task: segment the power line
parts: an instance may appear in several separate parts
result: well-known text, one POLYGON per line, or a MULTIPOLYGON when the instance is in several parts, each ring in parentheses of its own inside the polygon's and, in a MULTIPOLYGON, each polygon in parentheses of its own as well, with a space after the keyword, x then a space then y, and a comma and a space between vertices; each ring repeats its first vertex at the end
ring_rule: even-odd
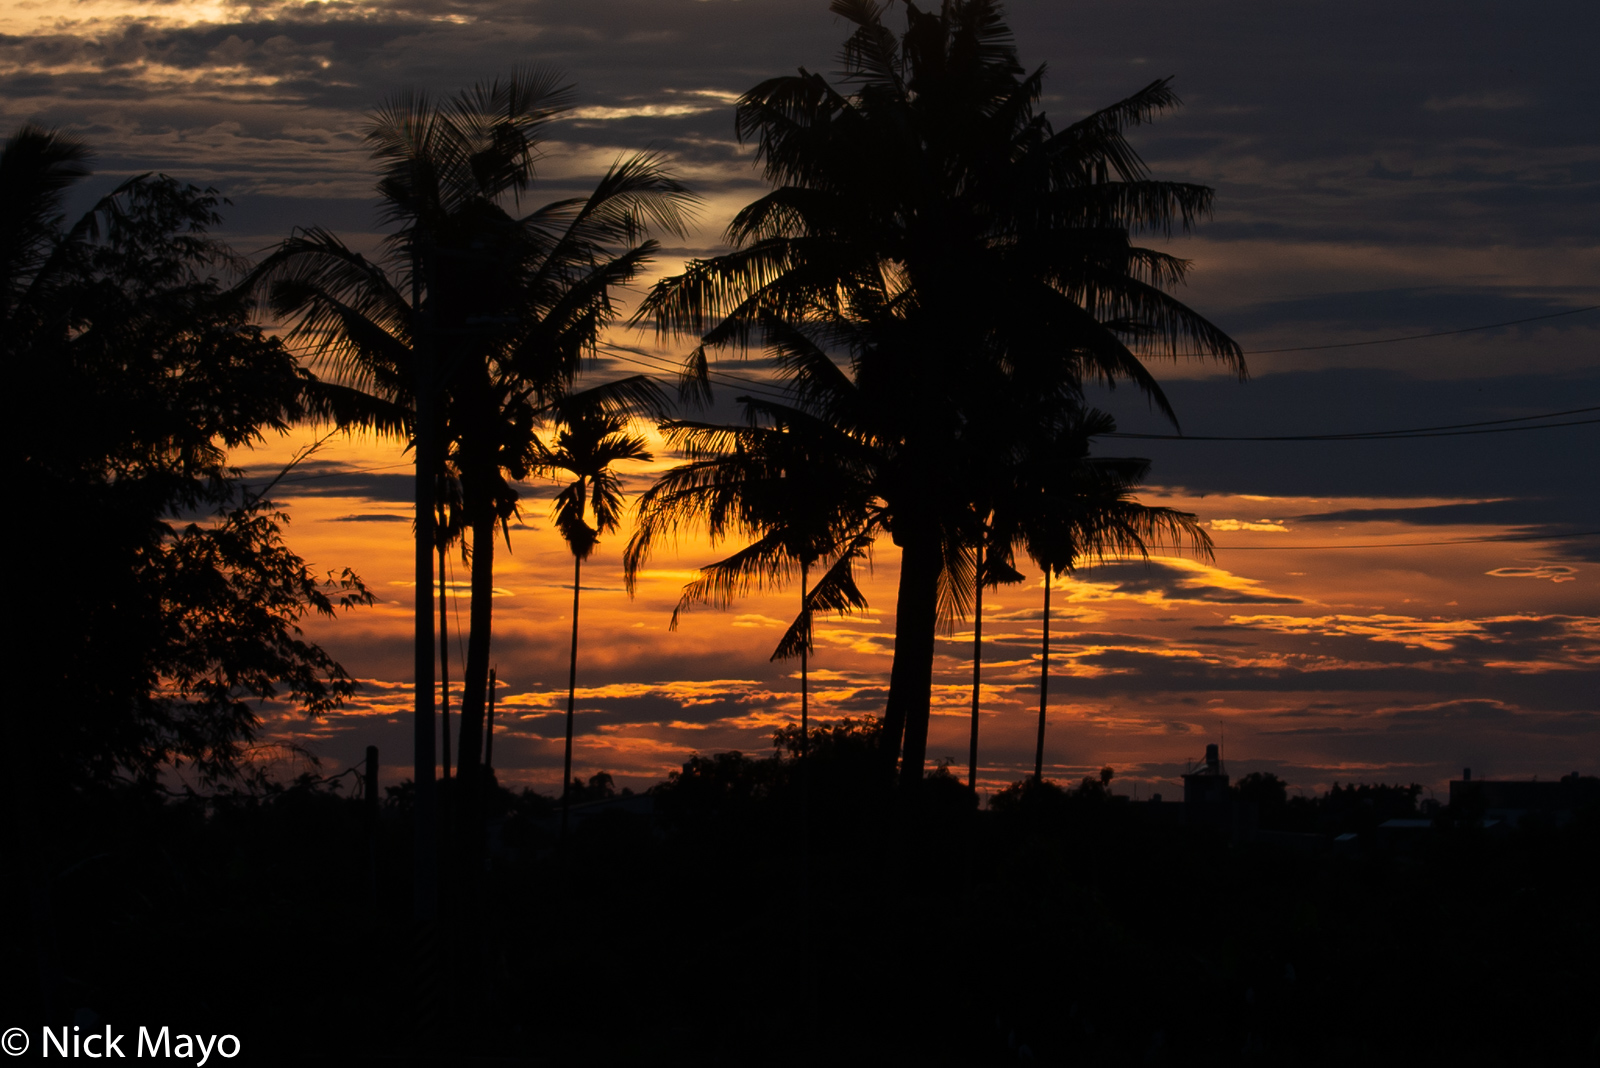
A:
MULTIPOLYGON (((1257 436, 1219 436, 1114 432, 1101 436, 1121 439, 1227 442, 1356 441, 1377 441, 1459 436, 1540 430, 1600 423, 1600 418, 1523 426, 1492 426, 1488 424, 1459 424, 1460 427, 1480 427, 1480 429, 1428 428, 1407 430, 1347 433, 1343 434, 1257 436)), ((1520 417, 1524 421, 1546 419, 1566 413, 1553 413, 1539 416, 1520 417)), ((1576 412, 1596 411, 1600 408, 1577 409, 1576 412)), ((1501 423, 1519 421, 1509 419, 1490 422, 1501 423)))
POLYGON ((1509 542, 1528 542, 1600 536, 1600 530, 1574 532, 1494 536, 1478 538, 1465 538, 1420 542, 1358 543, 1316 545, 1293 544, 1248 546, 1242 545, 1214 545, 1214 550, 1222 551, 1342 550, 1347 549, 1402 548, 1509 542))
POLYGON ((1600 405, 1582 408, 1558 411, 1528 416, 1479 421, 1469 423, 1442 425, 1391 431, 1357 432, 1345 436, 1362 436, 1419 433, 1423 432, 1452 430, 1473 427, 1481 427, 1554 418, 1600 411, 1600 405))
MULTIPOLYGON (((1543 423, 1533 426, 1502 426, 1509 423, 1524 423, 1598 411, 1600 405, 1537 415, 1441 426, 1380 431, 1313 435, 1242 436, 1216 436, 1114 432, 1100 436, 1124 439, 1241 442, 1400 440, 1411 438, 1461 436, 1598 424, 1600 419, 1579 420, 1557 423, 1543 423)), ((751 379, 725 372, 707 371, 708 377, 740 385, 772 398, 786 401, 790 398, 751 379)), ((676 368, 669 359, 629 348, 609 346, 633 354, 636 358, 611 354, 611 358, 651 370, 654 364, 676 368)))
POLYGON ((1454 335, 1500 328, 1584 313, 1600 309, 1600 304, 1512 320, 1449 330, 1363 341, 1246 351, 1242 355, 1255 355, 1325 350, 1371 346, 1454 335))
MULTIPOLYGON (((1503 426, 1512 423, 1525 423, 1599 411, 1600 405, 1536 415, 1439 426, 1393 430, 1307 435, 1276 435, 1240 436, 1164 434, 1128 432, 1114 432, 1100 436, 1136 440, 1170 440, 1224 442, 1251 442, 1397 440, 1428 437, 1469 436, 1477 434, 1535 430, 1595 424, 1599 419, 1578 420, 1529 426, 1503 426)), ((612 349, 632 353, 635 358, 610 353, 610 358, 651 370, 657 365, 677 370, 677 366, 667 358, 620 346, 607 346, 612 349)), ((771 398, 787 401, 791 398, 755 380, 726 372, 707 371, 708 377, 747 388, 771 398)), ((1446 333, 1492 328, 1484 325, 1446 333)))
MULTIPOLYGON (((787 401, 793 399, 764 383, 727 372, 708 370, 706 376, 721 380, 728 384, 738 385, 774 399, 787 401)), ((632 353, 633 357, 623 356, 608 353, 609 357, 618 361, 644 367, 648 370, 657 370, 656 366, 641 361, 648 360, 662 367, 676 371, 680 368, 667 358, 620 346, 611 345, 606 348, 632 353)))
MULTIPOLYGON (((632 354, 632 357, 611 354, 610 358, 638 366, 649 367, 653 364, 680 373, 681 367, 669 358, 622 346, 611 345, 607 348, 632 354), (648 364, 641 361, 651 361, 648 364)), ((707 370, 708 377, 713 377, 768 392, 772 395, 777 396, 765 383, 728 372, 707 370)))

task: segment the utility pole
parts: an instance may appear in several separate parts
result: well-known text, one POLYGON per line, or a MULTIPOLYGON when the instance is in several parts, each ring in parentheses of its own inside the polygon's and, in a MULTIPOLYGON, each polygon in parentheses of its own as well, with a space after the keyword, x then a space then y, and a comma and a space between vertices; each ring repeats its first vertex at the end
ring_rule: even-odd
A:
POLYGON ((451 775, 451 737, 449 711, 448 635, 447 614, 448 598, 446 580, 446 521, 444 501, 440 498, 437 502, 438 520, 439 524, 436 537, 438 544, 438 579, 439 617, 438 643, 439 647, 441 738, 441 776, 443 781, 448 782, 451 775))
POLYGON ((985 539, 980 537, 977 553, 975 576, 975 621, 971 718, 969 750, 969 764, 968 787, 975 791, 978 759, 979 724, 981 684, 982 614, 985 556, 985 539))
POLYGON ((378 793, 379 751, 376 746, 367 746, 365 754, 364 783, 364 802, 369 852, 369 904, 375 914, 378 898, 377 858, 380 805, 378 793))
POLYGON ((1050 634, 1050 599, 1051 569, 1046 565, 1044 580, 1043 637, 1041 666, 1039 718, 1036 749, 1035 784, 1042 784, 1042 767, 1043 761, 1049 674, 1050 634))
POLYGON ((496 686, 496 669, 491 667, 489 672, 488 687, 488 692, 486 696, 486 725, 485 738, 484 769, 486 781, 492 776, 492 754, 494 705, 496 686))
POLYGON ((572 616, 571 650, 569 668, 569 691, 566 714, 566 732, 561 805, 560 841, 565 844, 567 838, 571 785, 572 750, 575 718, 575 688, 577 657, 580 582, 582 557, 574 551, 574 590, 572 616))
POLYGON ((435 537, 435 482, 437 471, 437 377, 431 342, 431 313, 421 307, 422 256, 419 249, 413 260, 412 296, 415 331, 413 346, 415 392, 415 490, 414 631, 414 775, 416 830, 414 857, 414 919, 430 924, 436 919, 438 900, 438 832, 436 776, 434 661, 435 641, 433 617, 433 553, 435 537))
POLYGON ((436 781, 435 646, 433 611, 433 564, 435 541, 435 483, 439 472, 438 375, 433 346, 431 312, 422 306, 422 274, 426 265, 422 248, 412 245, 412 294, 415 486, 414 577, 414 768, 413 923, 415 984, 413 988, 415 1020, 424 1035, 434 1032, 440 995, 439 949, 437 923, 439 898, 439 825, 436 781))

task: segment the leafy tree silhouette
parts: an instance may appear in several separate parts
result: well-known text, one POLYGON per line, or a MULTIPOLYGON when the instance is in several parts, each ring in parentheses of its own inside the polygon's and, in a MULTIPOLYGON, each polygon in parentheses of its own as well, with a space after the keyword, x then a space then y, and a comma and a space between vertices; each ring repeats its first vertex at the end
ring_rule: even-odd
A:
POLYGON ((25 124, 0 149, 0 343, 14 388, 8 392, 11 468, 32 509, 54 518, 49 538, 35 539, 36 563, 18 571, 22 594, 42 617, 20 633, 27 706, 55 714, 7 719, 34 739, 20 748, 43 781, 79 786, 125 773, 151 780, 163 766, 189 764, 208 780, 235 778, 259 723, 254 703, 285 694, 314 713, 336 707, 355 685, 326 652, 300 636, 299 620, 371 600, 354 573, 318 578, 282 541, 283 514, 227 464, 227 449, 264 440, 325 400, 282 345, 250 324, 251 306, 219 281, 240 261, 207 231, 219 222, 217 194, 161 176, 140 175, 123 183, 68 227, 58 210, 72 183, 88 174, 88 147, 56 132, 25 124))
POLYGON ((1023 73, 997 4, 984 0, 953 0, 931 14, 906 5, 907 29, 899 36, 882 23, 887 7, 857 0, 838 0, 831 8, 856 26, 843 52, 849 96, 810 72, 765 81, 741 97, 736 120, 740 138, 753 140, 774 189, 738 213, 727 234, 734 251, 691 264, 653 289, 639 315, 662 331, 700 336, 685 366, 685 387, 704 390, 709 349, 745 345, 772 320, 870 328, 871 343, 853 351, 854 372, 877 444, 893 453, 893 493, 881 523, 902 550, 895 650, 883 742, 888 752, 903 750, 902 781, 919 782, 925 761, 933 648, 938 621, 965 614, 967 593, 954 574, 981 464, 974 427, 1021 427, 1025 413, 1076 407, 1083 377, 1132 381, 1170 415, 1160 389, 1130 345, 1148 355, 1204 355, 1243 371, 1238 345, 1165 292, 1185 275, 1186 263, 1130 242, 1134 231, 1186 228, 1209 209, 1212 191, 1202 186, 1152 181, 1124 132, 1178 102, 1165 80, 1057 132, 1037 109, 1044 72, 1023 73))
POLYGON ((31 615, 10 641, 18 666, 13 709, 0 728, 8 870, 26 888, 44 1020, 52 1017, 65 976, 56 957, 45 827, 83 795, 102 794, 125 781, 154 793, 167 770, 211 784, 238 780, 249 771, 263 702, 287 698, 313 715, 335 708, 356 689, 343 668, 301 632, 303 618, 372 601, 353 571, 317 576, 283 541, 286 516, 227 463, 227 450, 262 441, 326 401, 283 346, 250 324, 252 306, 221 283, 240 261, 208 232, 219 222, 217 193, 151 174, 127 179, 70 225, 60 210, 71 185, 89 174, 87 145, 54 131, 25 123, 0 147, 0 354, 10 384, 5 396, 8 462, 13 491, 40 523, 40 535, 26 539, 27 564, 13 568, 14 591, 31 615))

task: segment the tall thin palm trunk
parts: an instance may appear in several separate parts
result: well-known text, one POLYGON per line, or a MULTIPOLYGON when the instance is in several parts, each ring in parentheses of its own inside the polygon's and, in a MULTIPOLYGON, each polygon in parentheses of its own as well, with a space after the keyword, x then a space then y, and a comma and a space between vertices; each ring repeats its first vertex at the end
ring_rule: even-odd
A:
MULTIPOLYGON (((801 645, 801 674, 802 690, 800 754, 803 763, 808 751, 809 738, 808 731, 808 651, 810 635, 810 618, 805 618, 806 641, 801 645)), ((806 617, 808 601, 808 562, 801 561, 802 616, 806 617)))
POLYGON ((799 753, 801 785, 801 852, 802 900, 803 906, 809 902, 810 893, 809 874, 809 781, 808 652, 811 634, 811 620, 808 613, 809 561, 801 560, 802 618, 804 622, 804 640, 801 645, 801 728, 799 753))
POLYGON ((416 324, 414 348, 415 407, 414 656, 414 761, 415 821, 413 918, 429 924, 438 916, 438 821, 437 817, 434 668, 433 575, 435 484, 439 466, 435 368, 428 336, 428 313, 422 311, 420 289, 421 268, 420 255, 413 264, 412 307, 416 324))
POLYGON ((1051 581, 1050 569, 1046 567, 1045 572, 1042 655, 1041 666, 1039 718, 1037 736, 1035 769, 1034 778, 1036 783, 1042 783, 1042 772, 1046 724, 1049 671, 1050 637, 1050 603, 1051 581))
POLYGON ((569 672, 569 692, 567 701, 565 747, 563 770, 561 837, 565 841, 568 829, 568 815, 570 802, 575 706, 575 684, 576 680, 581 563, 582 558, 574 554, 574 587, 569 672))
MULTIPOLYGON (((439 644, 441 739, 441 777, 443 782, 449 782, 451 771, 451 736, 449 712, 448 632, 447 619, 446 547, 441 537, 438 546, 439 644)), ((442 501, 439 505, 439 525, 442 530, 445 524, 442 501)))
POLYGON ((495 690, 496 686, 496 669, 490 668, 486 701, 483 773, 486 779, 492 779, 493 771, 492 756, 495 690))
POLYGON ((983 574, 985 558, 985 546, 981 538, 977 547, 975 578, 973 674, 969 752, 968 787, 975 791, 978 759, 981 678, 983 574))

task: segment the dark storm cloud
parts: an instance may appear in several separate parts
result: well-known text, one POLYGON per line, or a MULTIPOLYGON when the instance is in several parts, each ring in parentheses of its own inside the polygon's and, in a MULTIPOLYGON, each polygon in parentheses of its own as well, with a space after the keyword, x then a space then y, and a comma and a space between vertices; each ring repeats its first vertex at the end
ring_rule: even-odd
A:
MULTIPOLYGON (((753 689, 720 694, 713 697, 696 696, 692 699, 669 693, 651 693, 611 696, 588 694, 580 695, 575 715, 580 732, 587 734, 608 727, 665 727, 675 724, 697 727, 719 724, 775 707, 781 698, 766 690, 753 689)), ((563 737, 565 730, 565 711, 507 716, 507 730, 547 737, 563 737)))
MULTIPOLYGON (((1064 627, 1058 619, 1052 627, 1052 649, 1056 651, 1102 646, 1165 648, 1172 643, 1164 636, 1085 631, 1064 627)), ((985 645, 1013 647, 1022 650, 1038 650, 1042 631, 1019 634, 994 633, 991 628, 985 635, 985 645)), ((953 639, 964 645, 969 641, 969 637, 953 639)), ((992 624, 986 612, 985 619, 986 628, 992 624)), ((1230 643, 1226 644, 1243 646, 1247 643, 1230 643)))
MULTIPOLYGON (((1134 133, 1156 174, 1214 184, 1219 212, 1199 233, 1213 240, 1449 246, 1595 246, 1600 240, 1600 152, 1579 117, 1600 111, 1600 88, 1585 44, 1600 28, 1593 5, 1561 2, 1518 12, 1497 4, 1235 3, 1205 6, 1163 2, 1011 5, 1023 63, 1049 65, 1046 107, 1059 125, 1169 73, 1189 106, 1134 133)), ((578 116, 554 132, 593 172, 621 150, 650 146, 671 152, 701 192, 753 195, 761 184, 733 137, 730 95, 800 66, 831 73, 847 27, 818 0, 602 0, 585 4, 469 2, 368 5, 254 5, 242 20, 183 28, 128 21, 72 36, 58 32, 0 38, 9 115, 31 114, 88 130, 109 170, 160 168, 218 184, 236 200, 227 226, 255 247, 302 224, 369 230, 374 220, 359 133, 362 114, 403 84, 444 92, 523 63, 563 68, 577 87, 578 116)), ((1217 323, 1243 337, 1261 329, 1319 340, 1346 330, 1406 332, 1515 318, 1595 298, 1593 271, 1462 284, 1448 256, 1437 258, 1437 282, 1407 271, 1376 288, 1359 267, 1285 266, 1306 276, 1293 296, 1270 297, 1235 288, 1205 298, 1217 323)), ((1483 442, 1177 449, 1142 443, 1160 482, 1267 494, 1304 474, 1323 491, 1372 478, 1380 492, 1486 496, 1451 484, 1481 479, 1569 484, 1570 465, 1532 440, 1483 442)), ((1328 418, 1334 429, 1461 420, 1480 407, 1429 379, 1332 383, 1264 377, 1241 389, 1170 385, 1190 432, 1268 432, 1263 425, 1328 418)), ((1540 327, 1575 353, 1591 352, 1597 331, 1572 319, 1540 327)), ((587 180, 556 158, 548 196, 574 191, 587 180)), ((1348 353, 1357 363, 1406 354, 1383 349, 1348 353)))
POLYGON ((1198 659, 1119 649, 1083 656, 1081 661, 1108 673, 1096 676, 1074 676, 1071 681, 1073 699, 1108 698, 1133 695, 1220 693, 1294 693, 1405 694, 1492 698, 1519 707, 1534 707, 1566 711, 1594 711, 1594 694, 1600 691, 1600 669, 1589 668, 1521 674, 1461 660, 1419 657, 1415 663, 1299 665, 1288 663, 1267 667, 1210 662, 1198 659))
POLYGON ((1423 526, 1489 524, 1524 528, 1559 524, 1570 521, 1574 514, 1574 501, 1546 498, 1515 498, 1498 500, 1464 502, 1431 506, 1351 508, 1289 517, 1295 521, 1311 523, 1401 522, 1423 526))
MULTIPOLYGON (((412 474, 399 471, 393 473, 369 471, 349 467, 330 461, 309 461, 297 465, 294 470, 277 481, 272 491, 276 497, 340 497, 359 498, 381 503, 409 503, 414 501, 415 491, 412 474)), ((263 487, 278 474, 278 469, 249 469, 246 474, 251 489, 263 487)), ((367 521, 376 521, 371 514, 365 514, 367 521)), ((357 517, 343 517, 347 521, 357 517)))
MULTIPOLYGON (((1335 240, 1403 238, 1462 244, 1572 242, 1596 231, 1600 159, 1571 116, 1594 113, 1597 95, 1584 28, 1597 29, 1593 5, 1560 2, 1518 12, 1497 4, 1231 3, 1200 8, 1170 0, 1157 3, 1013 4, 1009 12, 1025 65, 1049 64, 1047 107, 1059 125, 1106 104, 1156 77, 1171 75, 1190 106, 1137 134, 1158 173, 1209 181, 1220 189, 1212 236, 1335 240)), ((136 21, 96 26, 76 36, 53 32, 0 39, 12 70, 6 90, 72 122, 73 101, 148 102, 133 113, 153 115, 179 107, 161 72, 199 79, 190 122, 243 121, 242 112, 271 101, 358 113, 404 82, 444 91, 523 62, 566 69, 587 107, 676 102, 708 106, 688 115, 642 115, 572 127, 576 142, 666 145, 691 160, 732 160, 731 112, 722 100, 684 95, 708 89, 730 94, 800 66, 831 73, 847 27, 818 0, 601 0, 586 4, 472 2, 398 5, 255 5, 243 20, 182 28, 136 21)))
MULTIPOLYGON (((1464 289, 1448 287, 1398 287, 1368 291, 1342 292, 1266 301, 1228 310, 1226 318, 1228 328, 1238 334, 1286 324, 1306 329, 1329 323, 1382 323, 1393 329, 1426 332, 1440 324, 1472 325, 1511 321, 1562 312, 1587 303, 1593 284, 1526 293, 1493 289, 1464 289)), ((1583 331, 1594 324, 1590 319, 1551 320, 1542 327, 1556 331, 1583 331)))
POLYGON ((1388 614, 1365 616, 1344 614, 1328 616, 1233 616, 1228 627, 1319 638, 1352 659, 1397 658, 1404 654, 1426 657, 1447 653, 1531 661, 1549 659, 1558 654, 1581 660, 1600 655, 1600 618, 1568 615, 1519 615, 1472 619, 1421 618, 1388 614))
POLYGON ((1132 595, 1156 593, 1166 600, 1238 605, 1296 604, 1302 603, 1300 598, 1253 589, 1224 587, 1206 582, 1206 573, 1193 571, 1154 561, 1147 562, 1129 561, 1100 564, 1080 569, 1079 575, 1085 581, 1097 586, 1109 585, 1118 593, 1132 595))
POLYGON ((1500 701, 1479 699, 1464 699, 1381 711, 1357 716, 1346 714, 1329 718, 1336 721, 1313 726, 1262 729, 1263 735, 1336 735, 1349 736, 1372 735, 1424 735, 1432 737, 1451 730, 1462 730, 1476 733, 1504 733, 1525 736, 1581 737, 1600 733, 1600 715, 1586 710, 1560 712, 1526 711, 1500 701))
MULTIPOLYGON (((1101 439, 1097 451, 1107 455, 1141 455, 1152 459, 1151 481, 1196 492, 1308 497, 1462 497, 1474 502, 1442 509, 1374 510, 1363 515, 1346 510, 1299 517, 1307 521, 1348 522, 1392 520, 1426 523, 1498 523, 1556 533, 1600 528, 1600 507, 1594 459, 1600 424, 1521 432, 1392 441, 1226 442, 1101 439)), ((1445 425, 1520 417, 1600 404, 1600 373, 1439 380, 1374 369, 1328 370, 1269 374, 1244 383, 1223 376, 1171 381, 1164 387, 1188 434, 1258 436, 1361 432, 1445 425)), ((1090 399, 1116 414, 1121 431, 1171 433, 1130 390, 1095 391, 1090 399)), ((1561 551, 1590 551, 1574 543, 1561 551)))
POLYGON ((864 687, 855 690, 847 696, 830 699, 830 707, 844 713, 877 715, 882 713, 888 696, 887 687, 864 687))
POLYGON ((1222 190, 1215 230, 1230 236, 1309 237, 1316 240, 1408 239, 1447 243, 1572 241, 1600 224, 1600 200, 1586 194, 1600 178, 1593 142, 1572 120, 1600 106, 1600 80, 1593 78, 1590 43, 1600 31, 1600 12, 1580 0, 1517 8, 1484 0, 1468 4, 1363 2, 1284 4, 1261 0, 1203 6, 1162 0, 1132 4, 1012 5, 1027 61, 1051 60, 1050 90, 1062 94, 1069 114, 1119 82, 1131 89, 1140 78, 1171 75, 1191 105, 1180 119, 1163 120, 1146 138, 1152 158, 1203 174, 1222 190))

